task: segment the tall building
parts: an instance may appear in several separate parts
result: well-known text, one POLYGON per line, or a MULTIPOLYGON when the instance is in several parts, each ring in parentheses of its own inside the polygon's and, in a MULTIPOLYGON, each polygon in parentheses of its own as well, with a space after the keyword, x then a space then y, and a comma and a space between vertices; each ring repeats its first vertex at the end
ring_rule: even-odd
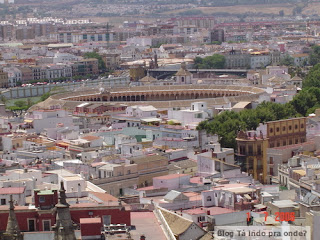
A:
POLYGON ((219 42, 224 42, 224 29, 215 29, 209 32, 209 36, 210 42, 218 41, 219 42))
POLYGON ((250 54, 246 52, 244 52, 237 50, 232 49, 232 50, 225 54, 226 64, 226 68, 240 68, 244 69, 246 68, 250 68, 250 54))
POLYGON ((3 71, 3 69, 0 69, 0 88, 4 88, 8 87, 8 73, 3 71))
POLYGON ((268 182, 273 175, 274 171, 277 167, 272 158, 267 159, 267 148, 272 148, 304 143, 306 140, 306 117, 298 118, 274 121, 271 121, 260 125, 256 130, 244 132, 240 131, 236 139, 237 143, 237 161, 243 171, 245 171, 253 175, 254 179, 258 180, 263 183, 268 182))

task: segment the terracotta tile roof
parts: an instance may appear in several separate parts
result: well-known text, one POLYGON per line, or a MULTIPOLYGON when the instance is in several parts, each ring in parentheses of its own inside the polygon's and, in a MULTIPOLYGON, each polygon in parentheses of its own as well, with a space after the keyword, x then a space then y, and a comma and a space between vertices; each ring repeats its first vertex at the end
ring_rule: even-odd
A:
POLYGON ((20 194, 24 192, 25 191, 25 187, 12 187, 8 188, 0 188, 0 195, 15 194, 20 194))
POLYGON ((118 202, 118 198, 115 197, 107 193, 91 192, 89 192, 99 199, 104 202, 118 202))

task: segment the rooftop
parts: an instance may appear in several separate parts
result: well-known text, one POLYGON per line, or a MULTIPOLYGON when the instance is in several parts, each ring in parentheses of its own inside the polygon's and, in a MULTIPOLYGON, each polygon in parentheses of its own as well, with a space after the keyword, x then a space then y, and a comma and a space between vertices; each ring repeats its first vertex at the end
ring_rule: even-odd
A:
POLYGON ((187 174, 171 174, 169 175, 162 176, 156 177, 153 178, 155 179, 164 180, 168 180, 182 177, 187 176, 191 176, 187 174))
POLYGON ((20 194, 24 193, 25 189, 25 187, 10 187, 8 188, 0 188, 0 195, 7 195, 16 194, 20 194))
POLYGON ((115 197, 107 193, 94 192, 90 192, 90 193, 103 202, 118 202, 118 198, 115 197))
POLYGON ((146 238, 146 239, 159 240, 165 240, 167 239, 156 217, 153 212, 132 212, 130 213, 131 217, 131 223, 136 227, 135 229, 130 231, 131 235, 131 237, 135 240, 139 240, 141 235, 144 234, 146 238))
POLYGON ((220 207, 214 207, 206 208, 200 207, 202 208, 197 208, 185 210, 182 212, 192 215, 196 215, 205 213, 206 215, 209 212, 208 216, 209 215, 217 215, 229 213, 235 212, 234 210, 220 207))

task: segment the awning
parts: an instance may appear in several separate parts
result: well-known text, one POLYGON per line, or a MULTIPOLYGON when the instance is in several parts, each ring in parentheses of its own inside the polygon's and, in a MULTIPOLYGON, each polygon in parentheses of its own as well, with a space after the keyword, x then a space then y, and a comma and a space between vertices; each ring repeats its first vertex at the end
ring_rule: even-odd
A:
POLYGON ((247 200, 251 200, 252 199, 248 194, 244 194, 244 196, 247 200))
POLYGON ((32 123, 34 121, 32 120, 27 119, 23 121, 27 123, 32 123))

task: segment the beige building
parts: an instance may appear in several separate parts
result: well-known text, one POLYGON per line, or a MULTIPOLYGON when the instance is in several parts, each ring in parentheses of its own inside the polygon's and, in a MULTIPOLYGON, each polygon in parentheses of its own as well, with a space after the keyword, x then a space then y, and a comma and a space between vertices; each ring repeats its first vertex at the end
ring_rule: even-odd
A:
POLYGON ((163 176, 164 175, 168 175, 168 158, 164 156, 156 154, 152 155, 146 155, 135 157, 130 158, 131 162, 137 164, 139 177, 138 186, 141 187, 152 185, 153 181, 153 177, 163 176))
POLYGON ((104 55, 103 58, 105 62, 106 68, 109 69, 115 69, 119 67, 121 62, 120 54, 118 53, 108 53, 104 55))
POLYGON ((169 174, 178 174, 176 173, 184 174, 188 174, 192 176, 196 176, 194 175, 197 174, 198 169, 197 164, 197 162, 187 159, 185 160, 178 161, 174 162, 171 162, 168 167, 169 171, 169 174))
POLYGON ((98 172, 99 178, 91 180, 91 182, 97 185, 101 188, 105 190, 110 194, 114 196, 123 196, 125 188, 132 188, 137 186, 138 180, 138 175, 137 164, 116 164, 110 163, 104 162, 106 163, 101 163, 101 166, 96 167, 98 172))

